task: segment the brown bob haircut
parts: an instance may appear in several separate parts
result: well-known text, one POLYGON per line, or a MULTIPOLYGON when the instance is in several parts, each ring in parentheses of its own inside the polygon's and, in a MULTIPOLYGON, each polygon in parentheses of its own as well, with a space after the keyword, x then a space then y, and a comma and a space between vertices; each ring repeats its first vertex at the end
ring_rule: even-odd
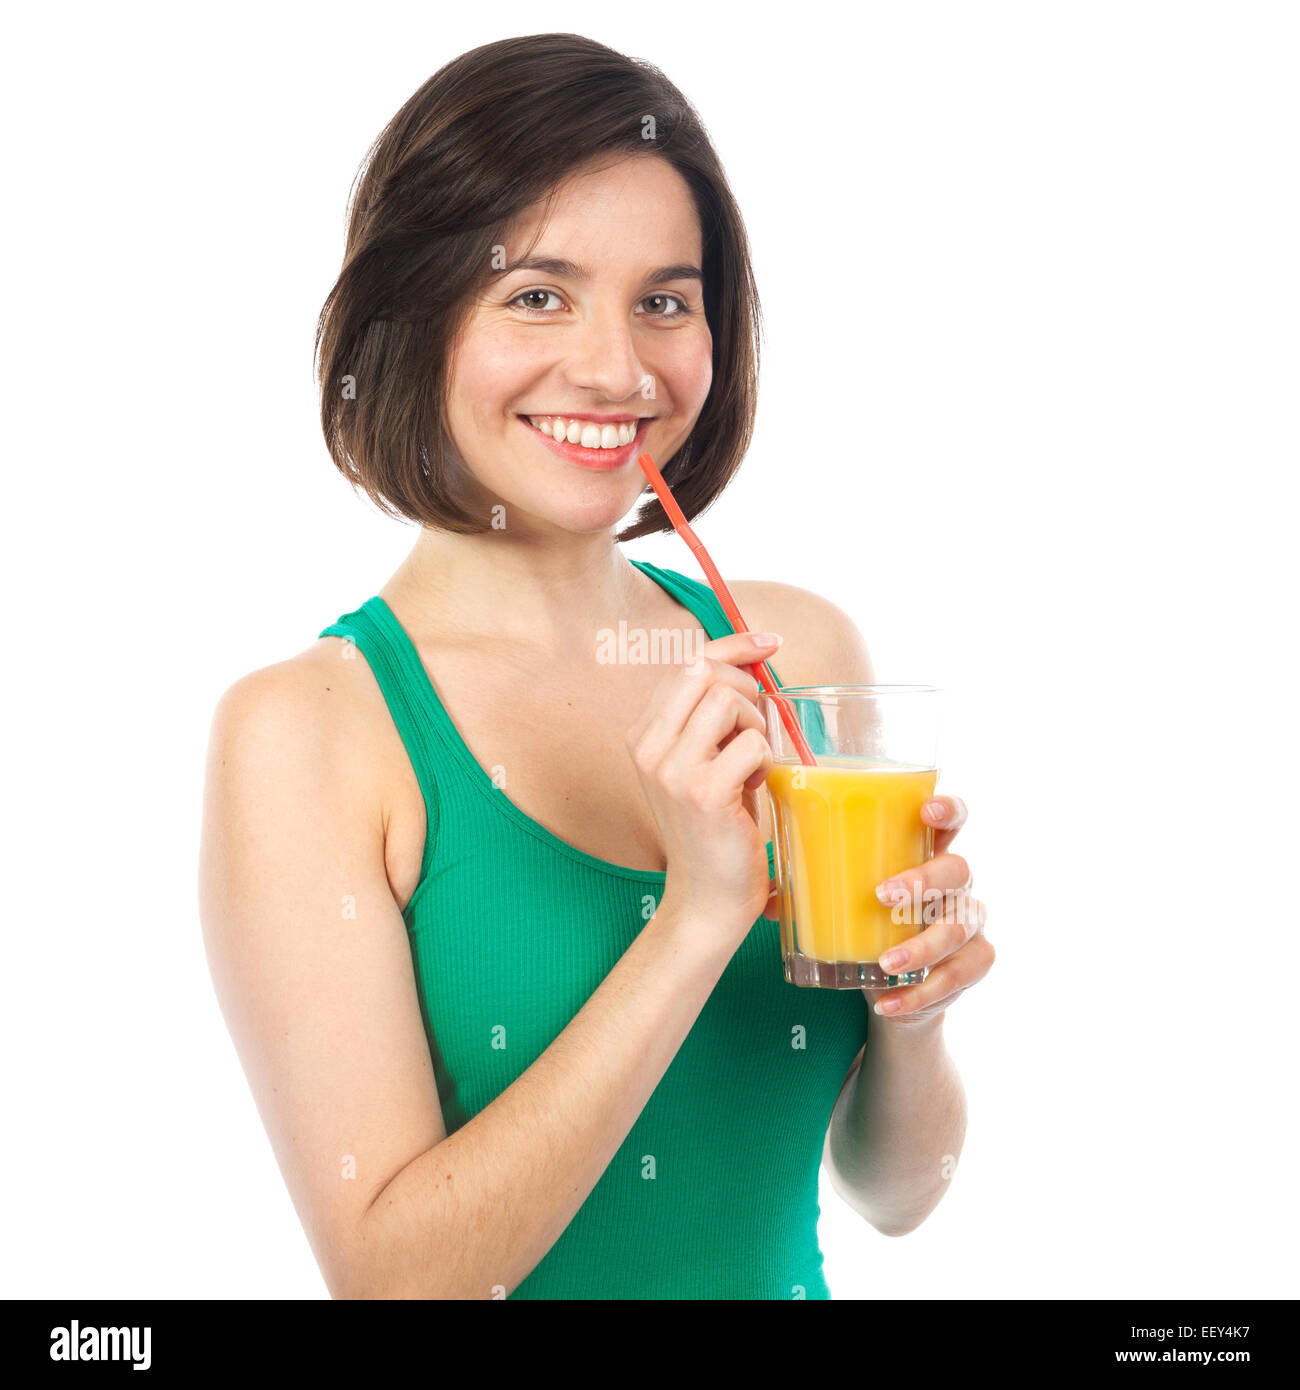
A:
MULTIPOLYGON (((336 467, 386 513, 437 529, 473 534, 490 529, 490 517, 475 515, 459 497, 457 462, 446 454, 443 422, 450 353, 460 326, 493 276, 492 251, 524 209, 548 196, 564 178, 593 161, 648 153, 667 159, 689 186, 702 228, 704 310, 713 340, 712 387, 691 434, 671 460, 656 460, 688 519, 717 499, 739 466, 751 442, 756 405, 761 313, 743 221, 703 124, 686 98, 657 68, 579 35, 559 33, 519 37, 483 45, 446 64, 412 95, 373 143, 353 184, 344 266, 321 311, 316 334, 316 366, 324 436, 336 467)), ((672 529, 659 501, 651 494, 618 541, 672 529)))

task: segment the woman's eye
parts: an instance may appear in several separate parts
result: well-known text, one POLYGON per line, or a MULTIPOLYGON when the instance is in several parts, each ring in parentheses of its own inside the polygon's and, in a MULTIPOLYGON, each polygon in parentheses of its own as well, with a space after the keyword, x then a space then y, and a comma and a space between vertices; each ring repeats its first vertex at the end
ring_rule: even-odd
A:
POLYGON ((644 304, 662 305, 674 302, 678 307, 673 312, 663 312, 657 308, 653 309, 648 316, 666 318, 679 316, 689 311, 685 301, 678 296, 670 294, 653 294, 640 301, 644 304))
POLYGON ((550 308, 555 306, 547 306, 544 301, 548 299, 553 299, 558 301, 559 297, 554 292, 542 289, 530 289, 515 297, 511 303, 531 312, 550 312, 550 308))

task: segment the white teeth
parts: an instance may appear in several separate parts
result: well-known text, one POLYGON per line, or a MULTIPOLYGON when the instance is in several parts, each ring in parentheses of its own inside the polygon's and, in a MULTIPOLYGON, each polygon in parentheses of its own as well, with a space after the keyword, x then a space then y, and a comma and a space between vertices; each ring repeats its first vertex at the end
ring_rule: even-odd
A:
POLYGON ((615 449, 631 443, 636 435, 639 422, 622 422, 602 426, 594 422, 550 416, 544 417, 524 417, 536 428, 557 441, 580 445, 585 448, 596 449, 615 449))

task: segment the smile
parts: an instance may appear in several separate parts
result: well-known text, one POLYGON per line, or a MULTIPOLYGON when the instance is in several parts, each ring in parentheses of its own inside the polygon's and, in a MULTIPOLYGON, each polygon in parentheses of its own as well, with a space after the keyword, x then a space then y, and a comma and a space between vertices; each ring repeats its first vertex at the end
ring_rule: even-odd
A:
POLYGON ((588 469, 607 470, 618 468, 631 461, 638 451, 651 422, 649 418, 629 418, 603 422, 575 417, 548 415, 521 416, 519 420, 546 445, 566 460, 588 469))

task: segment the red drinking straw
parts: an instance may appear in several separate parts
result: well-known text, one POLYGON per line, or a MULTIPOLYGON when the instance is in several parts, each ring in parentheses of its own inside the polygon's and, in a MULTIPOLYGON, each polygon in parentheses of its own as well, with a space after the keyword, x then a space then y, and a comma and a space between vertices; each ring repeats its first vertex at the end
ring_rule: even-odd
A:
MULTIPOLYGON (((678 534, 692 550, 733 627, 738 632, 749 632, 748 628, 726 584, 704 547, 687 522, 651 455, 643 453, 638 461, 678 534)), ((780 696, 776 680, 766 661, 751 665, 749 669, 762 688, 775 700, 783 723, 804 765, 816 766, 815 759, 804 737, 788 701, 780 696)))

